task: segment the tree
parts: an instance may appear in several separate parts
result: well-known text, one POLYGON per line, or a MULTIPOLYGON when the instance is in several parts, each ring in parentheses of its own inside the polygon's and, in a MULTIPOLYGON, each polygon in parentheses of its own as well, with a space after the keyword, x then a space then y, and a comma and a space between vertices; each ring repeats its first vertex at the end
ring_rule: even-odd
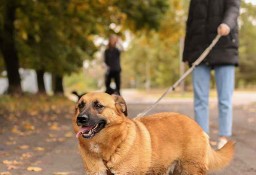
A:
POLYGON ((256 48, 256 40, 252 38, 256 38, 256 29, 255 31, 256 23, 256 6, 252 4, 248 3, 242 2, 240 20, 240 47, 239 45, 240 61, 239 71, 238 73, 237 80, 238 84, 240 82, 239 86, 243 85, 246 86, 255 84, 256 82, 255 78, 256 76, 256 72, 255 68, 256 60, 255 52, 256 48))
MULTIPOLYGON (((127 80, 135 81, 138 87, 142 87, 145 85, 148 89, 149 86, 156 87, 163 86, 168 86, 177 80, 177 78, 179 75, 179 44, 180 40, 184 34, 184 14, 183 5, 181 1, 175 0, 169 0, 169 8, 159 26, 157 31, 152 31, 147 33, 139 34, 135 36, 133 42, 131 43, 132 47, 125 53, 123 61, 125 76, 127 77, 123 78, 127 80)), ((127 83, 126 86, 130 86, 127 83)))
MULTIPOLYGON (((39 92, 45 93, 43 78, 44 72, 50 72, 59 80, 65 73, 69 73, 81 67, 83 58, 85 56, 85 52, 90 53, 91 50, 88 43, 88 39, 84 39, 84 31, 86 34, 86 30, 82 31, 83 28, 77 29, 79 28, 76 23, 80 21, 76 19, 77 15, 73 14, 73 10, 68 10, 69 1, 58 1, 54 2, 48 1, 37 1, 33 2, 24 0, 19 9, 19 17, 17 20, 18 25, 17 30, 18 35, 17 39, 19 48, 22 66, 28 68, 32 68, 36 70, 39 89, 39 92)), ((56 83, 60 82, 59 84, 54 86, 55 92, 63 93, 63 87, 60 86, 61 81, 52 81, 56 83)))
POLYGON ((148 29, 150 30, 153 29, 158 29, 163 18, 169 7, 169 4, 167 0, 150 0, 146 1, 142 0, 137 0, 139 1, 115 1, 115 5, 120 9, 120 11, 124 14, 126 21, 122 23, 125 24, 126 28, 133 29, 133 31, 148 29))
POLYGON ((7 74, 9 86, 8 89, 8 93, 13 94, 21 93, 21 85, 19 71, 19 61, 16 48, 15 37, 15 29, 14 25, 16 10, 17 4, 16 0, 10 0, 6 1, 3 1, 2 5, 1 6, 2 16, 0 27, 0 47, 3 57, 7 74))
MULTIPOLYGON (((110 33, 122 32, 127 29, 131 29, 134 31, 153 28, 157 28, 160 20, 167 8, 166 0, 160 0, 138 1, 134 2, 113 0, 107 0, 85 1, 76 0, 68 1, 64 0, 60 1, 49 1, 45 0, 39 1, 21 0, 12 12, 17 14, 11 24, 16 27, 12 29, 16 37, 12 39, 17 47, 18 55, 21 59, 21 66, 25 68, 32 68, 36 70, 38 74, 38 81, 39 89, 44 92, 42 77, 45 71, 51 72, 60 81, 64 75, 78 70, 82 65, 83 60, 92 58, 93 53, 97 50, 93 43, 94 37, 99 35, 104 37, 110 33), (116 28, 121 28, 117 32, 116 28)), ((13 1, 4 0, 6 4, 13 1)), ((18 70, 18 66, 16 66, 15 70, 18 70)), ((62 91, 63 87, 59 89, 62 91)), ((4 33, 0 31, 2 35, 4 33)))

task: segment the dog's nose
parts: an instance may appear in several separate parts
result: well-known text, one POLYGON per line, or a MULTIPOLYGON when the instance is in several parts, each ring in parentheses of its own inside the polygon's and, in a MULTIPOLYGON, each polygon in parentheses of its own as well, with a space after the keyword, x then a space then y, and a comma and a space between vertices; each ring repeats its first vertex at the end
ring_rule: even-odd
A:
POLYGON ((89 120, 89 116, 85 114, 81 115, 80 114, 77 118, 77 125, 80 126, 86 124, 89 120))

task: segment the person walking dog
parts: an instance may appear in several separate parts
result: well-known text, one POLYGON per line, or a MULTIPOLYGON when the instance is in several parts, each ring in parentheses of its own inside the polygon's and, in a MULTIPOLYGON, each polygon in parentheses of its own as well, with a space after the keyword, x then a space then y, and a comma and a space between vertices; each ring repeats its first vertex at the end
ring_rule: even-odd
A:
POLYGON ((194 62, 211 42, 217 34, 222 36, 219 41, 203 62, 194 69, 192 74, 193 78, 194 102, 195 121, 201 126, 205 132, 209 133, 209 114, 208 103, 210 84, 210 74, 213 69, 215 73, 215 78, 218 96, 219 122, 219 139, 217 147, 220 148, 227 142, 230 136, 232 136, 232 97, 234 88, 235 74, 235 67, 238 66, 238 27, 237 20, 239 15, 240 5, 240 0, 191 0, 190 3, 188 17, 186 25, 186 32, 183 56, 183 61, 187 63, 190 67, 194 62))

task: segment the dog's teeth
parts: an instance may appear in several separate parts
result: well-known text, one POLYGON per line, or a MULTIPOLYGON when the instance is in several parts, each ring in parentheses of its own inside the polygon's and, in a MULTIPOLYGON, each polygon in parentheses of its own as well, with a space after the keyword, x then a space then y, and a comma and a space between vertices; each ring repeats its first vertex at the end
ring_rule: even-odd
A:
POLYGON ((98 124, 93 128, 94 132, 98 126, 98 124))
POLYGON ((94 135, 94 132, 95 134, 97 127, 98 129, 99 124, 96 124, 98 125, 94 125, 96 126, 94 127, 88 131, 88 130, 81 133, 84 137, 92 137, 90 136, 94 135))

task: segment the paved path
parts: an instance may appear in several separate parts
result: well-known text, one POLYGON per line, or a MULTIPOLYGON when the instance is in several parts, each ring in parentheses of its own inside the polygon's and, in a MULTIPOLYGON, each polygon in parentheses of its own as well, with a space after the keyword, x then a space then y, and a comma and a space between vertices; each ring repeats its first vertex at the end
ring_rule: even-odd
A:
MULTIPOLYGON (((139 103, 147 104, 151 104, 155 102, 164 92, 164 89, 163 91, 153 92, 141 92, 135 89, 130 89, 132 90, 124 90, 123 89, 122 94, 128 103, 136 103, 141 104, 139 103)), ((235 106, 240 105, 244 105, 256 102, 256 92, 254 91, 235 91, 233 97, 233 105, 235 106)), ((188 95, 192 97, 181 97, 184 96, 182 93, 175 92, 175 95, 179 98, 175 97, 173 98, 169 96, 162 99, 161 102, 162 104, 167 103, 178 103, 176 102, 192 103, 194 98, 190 95, 188 95)), ((217 99, 216 95, 212 95, 209 100, 210 104, 212 104, 217 103, 217 99)), ((172 96, 172 93, 168 94, 172 96)))
MULTIPOLYGON (((235 158, 230 166, 220 172, 210 175, 256 175, 256 126, 256 103, 252 104, 247 102, 246 98, 234 107, 234 134, 233 139, 237 141, 235 158)), ((13 175, 83 175, 84 173, 81 157, 79 155, 77 147, 77 140, 73 137, 69 137, 61 142, 59 142, 53 145, 42 154, 32 159, 26 166, 34 166, 41 167, 43 171, 37 172, 29 172, 24 168, 11 170, 7 170, 1 163, 5 158, 0 154, 0 172, 9 171, 13 175)), ((179 112, 192 117, 193 112, 192 101, 191 99, 175 99, 173 100, 167 100, 160 104, 152 111, 153 113, 167 111, 179 112)), ((130 92, 126 92, 124 95, 128 102, 128 106, 129 116, 135 116, 146 108, 150 102, 156 100, 149 97, 146 98, 147 101, 143 101, 142 97, 132 96, 130 92)), ((210 112, 211 116, 210 121, 211 131, 210 136, 213 141, 217 139, 217 108, 214 100, 212 99, 210 112)), ((69 120, 66 120, 62 123, 67 127, 66 130, 72 130, 69 120)), ((10 153, 10 155, 15 158, 15 152, 10 153)), ((1 175, 10 175, 8 174, 0 174, 1 175)), ((249 95, 248 98, 253 96, 249 95)), ((253 103, 253 100, 249 101, 253 103)))

